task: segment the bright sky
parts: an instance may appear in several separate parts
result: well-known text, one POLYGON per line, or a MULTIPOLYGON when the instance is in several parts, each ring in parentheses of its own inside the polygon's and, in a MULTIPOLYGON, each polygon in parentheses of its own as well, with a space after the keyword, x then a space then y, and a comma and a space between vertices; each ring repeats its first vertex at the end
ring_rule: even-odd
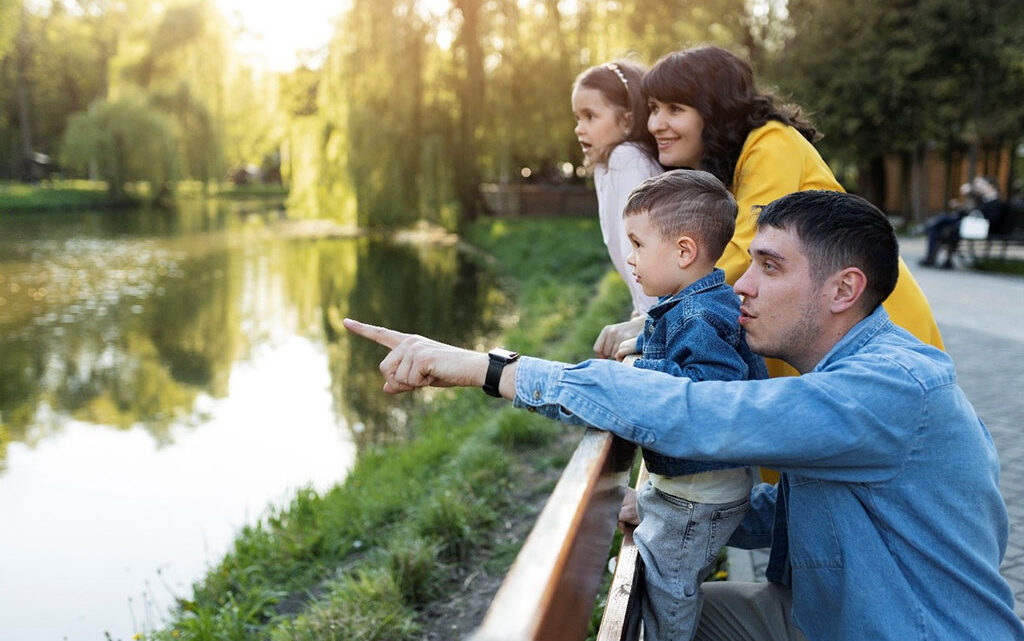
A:
MULTIPOLYGON (((333 0, 215 0, 223 13, 235 27, 243 26, 246 34, 238 43, 238 49, 255 66, 262 65, 273 71, 288 71, 294 68, 300 59, 296 54, 301 51, 313 51, 323 49, 328 43, 333 31, 334 19, 346 9, 348 2, 333 0)), ((318 62, 320 57, 313 57, 312 62, 318 62)))

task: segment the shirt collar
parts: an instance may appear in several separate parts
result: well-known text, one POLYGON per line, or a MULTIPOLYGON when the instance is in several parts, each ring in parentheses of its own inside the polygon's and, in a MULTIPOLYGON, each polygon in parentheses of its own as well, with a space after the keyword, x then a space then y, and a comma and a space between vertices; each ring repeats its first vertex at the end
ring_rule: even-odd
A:
POLYGON ((659 298, 658 302, 648 310, 648 315, 652 318, 656 319, 663 315, 685 297, 723 285, 725 282, 725 272, 721 269, 715 267, 712 272, 694 282, 676 294, 659 298))
POLYGON ((891 319, 882 305, 878 305, 874 311, 855 325, 844 337, 839 340, 818 364, 813 371, 819 371, 826 368, 835 361, 858 352, 867 343, 880 332, 892 327, 891 319))

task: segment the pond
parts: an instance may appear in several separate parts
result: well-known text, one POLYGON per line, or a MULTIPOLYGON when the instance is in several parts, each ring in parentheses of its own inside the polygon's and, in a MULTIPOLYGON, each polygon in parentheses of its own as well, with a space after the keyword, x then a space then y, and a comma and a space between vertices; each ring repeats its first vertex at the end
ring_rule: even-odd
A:
POLYGON ((344 479, 362 447, 406 438, 405 418, 415 398, 384 396, 376 367, 384 350, 345 335, 340 322, 346 315, 470 345, 491 329, 498 295, 478 263, 450 245, 397 244, 365 239, 290 239, 274 232, 283 213, 278 203, 204 203, 174 213, 137 211, 0 215, 0 577, 1 637, 21 640, 129 638, 136 632, 158 626, 174 602, 226 552, 237 529, 258 519, 270 504, 283 505, 297 487, 324 489, 344 479))

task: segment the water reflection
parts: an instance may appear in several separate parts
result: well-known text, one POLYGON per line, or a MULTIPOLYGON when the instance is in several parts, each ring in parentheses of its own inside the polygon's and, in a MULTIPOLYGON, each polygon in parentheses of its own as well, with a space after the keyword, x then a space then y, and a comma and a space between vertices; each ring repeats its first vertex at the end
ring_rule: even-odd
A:
POLYGON ((341 319, 347 316, 375 323, 385 323, 394 318, 396 329, 424 334, 446 342, 463 343, 491 328, 494 322, 488 311, 498 295, 463 254, 454 251, 418 250, 416 261, 407 260, 408 247, 374 245, 365 241, 359 243, 353 262, 359 268, 355 277, 345 277, 344 265, 331 265, 322 271, 332 277, 323 278, 324 301, 335 301, 325 307, 325 326, 329 331, 331 367, 333 371, 345 371, 347 375, 334 378, 332 387, 339 411, 348 418, 358 444, 377 443, 405 437, 403 411, 418 399, 415 395, 389 396, 378 393, 382 383, 377 367, 385 351, 371 342, 359 340, 349 341, 341 328, 341 319))
POLYGON ((233 531, 293 488, 308 484, 321 488, 342 479, 360 446, 405 437, 404 411, 415 398, 382 395, 376 366, 384 351, 341 331, 344 315, 418 331, 464 345, 493 328, 489 307, 499 296, 475 264, 452 247, 415 247, 366 240, 281 240, 268 233, 280 212, 251 202, 227 207, 198 206, 179 215, 136 212, 0 216, 0 573, 10 589, 0 588, 0 620, 21 639, 100 637, 104 629, 125 638, 162 611, 141 596, 147 585, 166 584, 161 601, 167 605, 225 551, 233 531))
POLYGON ((51 234, 34 218, 22 225, 1 220, 5 234, 0 246, 0 416, 7 440, 36 442, 58 429, 65 418, 120 428, 142 425, 160 442, 168 442, 168 427, 190 413, 199 391, 221 398, 226 392, 232 363, 245 358, 253 346, 293 332, 327 344, 336 412, 356 428, 360 442, 389 440, 401 431, 401 408, 412 399, 380 396, 376 367, 383 351, 364 341, 349 342, 341 327, 341 317, 350 316, 422 332, 456 343, 485 333, 492 324, 486 309, 497 295, 467 256, 450 247, 418 247, 370 241, 366 239, 241 243, 219 232, 213 237, 193 234, 157 237, 139 233, 159 226, 133 223, 131 235, 119 227, 97 226, 91 213, 73 224, 62 218, 51 234))

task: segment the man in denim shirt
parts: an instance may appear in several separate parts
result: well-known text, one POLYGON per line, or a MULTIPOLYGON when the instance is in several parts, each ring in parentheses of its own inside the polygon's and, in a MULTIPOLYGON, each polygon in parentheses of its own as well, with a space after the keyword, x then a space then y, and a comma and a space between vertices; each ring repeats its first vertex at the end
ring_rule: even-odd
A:
MULTIPOLYGON (((625 261, 645 294, 659 299, 648 311, 644 331, 637 339, 624 342, 619 351, 622 355, 643 351, 633 366, 696 380, 751 380, 768 378, 764 361, 750 352, 739 324, 739 297, 725 282, 724 272, 714 267, 733 234, 737 209, 735 199, 718 179, 705 171, 681 169, 663 173, 640 184, 631 194, 624 210, 625 230, 633 249, 625 261)), ((639 521, 633 537, 644 564, 642 611, 645 641, 689 641, 696 628, 703 596, 700 586, 714 568, 720 550, 743 518, 748 507, 752 481, 751 468, 739 464, 674 458, 644 447, 643 454, 650 480, 637 493, 639 521)))
MULTIPOLYGON (((754 487, 751 509, 730 542, 741 547, 772 547, 767 584, 709 583, 698 639, 809 639, 813 641, 975 639, 981 641, 1024 640, 1024 626, 1015 614, 1013 593, 998 571, 1008 541, 1008 517, 998 486, 998 459, 989 434, 957 384, 950 358, 894 326, 879 303, 896 282, 898 249, 893 231, 882 213, 861 198, 835 192, 801 192, 778 199, 762 211, 751 247, 752 265, 734 287, 745 299, 740 311, 750 347, 759 354, 781 358, 800 370, 802 376, 759 381, 697 382, 593 360, 574 366, 524 358, 504 367, 496 384, 501 395, 521 406, 568 421, 595 425, 668 455, 772 466, 783 473, 778 485, 754 487)), ((393 349, 381 364, 386 391, 396 393, 427 385, 478 385, 487 381, 488 356, 349 321, 348 327, 393 349)))

